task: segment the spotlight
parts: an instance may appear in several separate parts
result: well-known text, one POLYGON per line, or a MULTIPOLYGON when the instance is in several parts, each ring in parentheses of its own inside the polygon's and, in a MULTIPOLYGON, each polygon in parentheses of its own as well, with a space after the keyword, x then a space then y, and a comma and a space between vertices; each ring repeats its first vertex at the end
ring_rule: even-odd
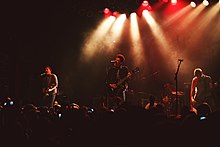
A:
POLYGON ((111 12, 109 8, 105 8, 103 11, 104 15, 107 16, 111 16, 112 13, 111 12))
POLYGON ((142 10, 146 10, 151 11, 152 9, 152 8, 148 1, 144 0, 142 3, 141 8, 142 10))
POLYGON ((203 5, 208 6, 209 4, 208 0, 203 0, 203 5))
POLYGON ((178 4, 177 3, 177 0, 171 0, 171 4, 174 5, 178 4))
POLYGON ((105 13, 103 14, 107 14, 111 12, 110 11, 108 8, 105 8, 103 12, 105 13))
POLYGON ((119 15, 119 12, 115 11, 114 11, 112 15, 116 17, 120 16, 119 15))
POLYGON ((192 1, 191 4, 190 2, 191 7, 195 8, 196 7, 196 3, 192 1))
POLYGON ((142 2, 142 6, 146 7, 147 6, 149 5, 149 2, 145 0, 142 2))

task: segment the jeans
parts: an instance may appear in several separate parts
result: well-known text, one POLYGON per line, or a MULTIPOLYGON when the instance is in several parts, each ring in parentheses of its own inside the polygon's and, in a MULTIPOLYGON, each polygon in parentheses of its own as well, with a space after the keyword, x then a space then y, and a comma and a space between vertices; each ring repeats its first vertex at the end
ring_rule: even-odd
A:
POLYGON ((53 108, 53 105, 56 97, 56 93, 50 93, 49 95, 45 95, 43 98, 42 104, 43 106, 47 106, 49 108, 53 108))

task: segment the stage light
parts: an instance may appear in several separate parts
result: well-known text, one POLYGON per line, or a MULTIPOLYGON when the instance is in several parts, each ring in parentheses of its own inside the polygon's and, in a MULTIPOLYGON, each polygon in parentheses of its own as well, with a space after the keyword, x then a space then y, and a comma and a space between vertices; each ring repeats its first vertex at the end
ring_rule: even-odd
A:
POLYGON ((171 0, 171 4, 174 5, 178 4, 177 3, 177 0, 171 0))
POLYGON ((141 7, 142 11, 145 10, 151 11, 152 9, 152 8, 148 1, 144 0, 142 3, 141 7))
POLYGON ((190 2, 191 7, 195 8, 196 7, 196 3, 192 1, 191 4, 190 2))
POLYGON ((103 12, 105 13, 103 14, 107 14, 111 11, 107 8, 105 8, 103 12))
POLYGON ((111 16, 112 13, 111 12, 109 8, 105 8, 103 11, 105 16, 111 16))
POLYGON ((112 15, 116 17, 120 16, 119 15, 119 12, 115 11, 114 11, 112 15))
POLYGON ((209 4, 208 0, 203 0, 203 5, 208 6, 209 4))
POLYGON ((134 12, 133 11, 130 15, 130 17, 136 16, 136 13, 134 12))
POLYGON ((142 6, 146 7, 147 6, 149 5, 149 2, 145 0, 142 2, 142 6))

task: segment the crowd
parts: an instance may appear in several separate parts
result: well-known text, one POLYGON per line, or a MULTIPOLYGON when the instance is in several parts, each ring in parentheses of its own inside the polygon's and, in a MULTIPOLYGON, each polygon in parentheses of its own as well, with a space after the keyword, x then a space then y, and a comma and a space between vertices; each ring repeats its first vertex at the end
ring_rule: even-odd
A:
POLYGON ((6 101, 2 102, 0 112, 0 139, 1 145, 14 146, 65 146, 69 145, 74 146, 136 146, 151 144, 156 145, 176 145, 176 142, 183 144, 193 144, 216 143, 218 135, 214 135, 220 131, 218 131, 220 122, 220 115, 219 111, 212 112, 208 104, 203 104, 198 107, 196 113, 187 108, 183 109, 181 113, 181 117, 170 117, 166 115, 163 105, 159 104, 147 110, 141 107, 128 105, 124 104, 114 111, 104 108, 96 108, 85 106, 80 106, 74 103, 69 105, 63 106, 56 104, 52 109, 44 106, 38 107, 33 104, 28 104, 21 106, 18 105, 10 99, 6 101), (209 139, 212 140, 210 143, 209 139))

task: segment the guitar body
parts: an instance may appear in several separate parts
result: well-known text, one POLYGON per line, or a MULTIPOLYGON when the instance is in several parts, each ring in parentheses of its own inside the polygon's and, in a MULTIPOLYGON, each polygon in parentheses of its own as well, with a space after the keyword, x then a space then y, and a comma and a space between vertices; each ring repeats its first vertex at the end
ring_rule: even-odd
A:
POLYGON ((49 96, 49 88, 43 88, 43 96, 49 96))
POLYGON ((49 88, 43 88, 43 95, 46 96, 50 96, 48 95, 52 94, 53 88, 52 90, 52 86, 49 88))
POLYGON ((122 92, 127 88, 123 85, 121 85, 116 87, 112 86, 117 84, 109 84, 107 87, 108 95, 111 97, 122 97, 122 92))
POLYGON ((128 80, 131 76, 134 73, 139 72, 139 69, 137 67, 136 69, 131 71, 130 73, 127 68, 127 67, 124 66, 119 69, 117 68, 112 68, 108 71, 106 83, 107 97, 107 107, 111 109, 116 109, 122 104, 125 102, 125 92, 128 88, 128 80))
POLYGON ((128 83, 126 82, 132 75, 133 74, 139 72, 139 68, 136 67, 135 69, 130 72, 126 73, 128 74, 126 75, 121 79, 117 80, 115 83, 111 83, 107 85, 107 89, 109 90, 107 90, 109 95, 113 97, 122 97, 122 92, 126 89, 128 88, 128 83))

